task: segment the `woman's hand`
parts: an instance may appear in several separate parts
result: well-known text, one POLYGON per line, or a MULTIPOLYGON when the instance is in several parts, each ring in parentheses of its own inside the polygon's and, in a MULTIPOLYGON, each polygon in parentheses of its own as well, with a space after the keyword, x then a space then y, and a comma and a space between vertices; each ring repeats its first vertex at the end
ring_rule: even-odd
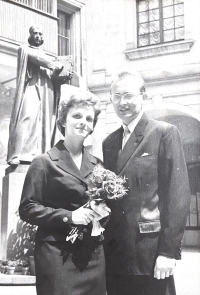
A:
POLYGON ((81 207, 76 210, 72 212, 72 222, 75 224, 81 224, 86 225, 93 221, 95 219, 93 218, 98 218, 101 216, 92 210, 84 207, 81 207))

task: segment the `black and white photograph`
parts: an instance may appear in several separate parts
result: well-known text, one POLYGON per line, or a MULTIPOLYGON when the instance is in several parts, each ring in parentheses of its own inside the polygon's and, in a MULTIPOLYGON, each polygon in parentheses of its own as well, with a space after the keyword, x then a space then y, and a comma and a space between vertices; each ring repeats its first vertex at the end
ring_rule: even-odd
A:
POLYGON ((5 295, 188 295, 200 295, 200 66, 200 0, 0 0, 0 223, 0 294, 5 295))

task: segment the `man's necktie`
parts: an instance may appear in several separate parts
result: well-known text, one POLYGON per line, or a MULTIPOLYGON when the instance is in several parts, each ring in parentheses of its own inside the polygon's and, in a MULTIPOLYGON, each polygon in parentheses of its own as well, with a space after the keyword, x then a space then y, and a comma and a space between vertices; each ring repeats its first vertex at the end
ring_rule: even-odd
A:
POLYGON ((125 125, 124 129, 123 138, 122 145, 122 149, 123 149, 127 141, 130 136, 130 131, 127 125, 126 127, 125 125))

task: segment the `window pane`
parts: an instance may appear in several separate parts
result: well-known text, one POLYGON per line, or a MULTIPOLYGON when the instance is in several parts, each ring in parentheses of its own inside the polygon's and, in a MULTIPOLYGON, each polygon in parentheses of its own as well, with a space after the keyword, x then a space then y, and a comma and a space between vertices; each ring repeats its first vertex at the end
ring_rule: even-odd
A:
POLYGON ((139 13, 139 14, 138 17, 139 15, 138 21, 139 19, 139 23, 147 22, 148 20, 148 12, 141 12, 143 13, 139 13))
POLYGON ((152 33, 154 34, 150 34, 150 44, 159 44, 160 42, 160 33, 152 33))
POLYGON ((158 20, 159 20, 159 9, 153 9, 155 10, 150 10, 149 13, 149 21, 158 20))
POLYGON ((159 0, 149 0, 149 9, 152 9, 159 8, 159 0))
POLYGON ((64 38, 65 37, 58 36, 58 55, 60 56, 64 55, 68 55, 69 53, 69 40, 64 38))
POLYGON ((61 11, 58 11, 57 15, 58 15, 58 53, 60 55, 69 55, 70 53, 70 15, 65 13, 61 11))
POLYGON ((175 39, 177 40, 184 39, 184 28, 178 28, 180 29, 175 29, 175 39))
POLYGON ((184 13, 184 5, 182 4, 178 4, 176 5, 175 6, 175 13, 176 17, 178 15, 183 15, 184 13))
POLYGON ((171 5, 173 5, 173 0, 163 0, 163 7, 171 5))
POLYGON ((137 4, 138 30, 138 47, 144 46, 177 40, 184 39, 184 0, 137 0, 137 4), (163 17, 163 19, 160 18, 163 17))
POLYGON ((173 17, 174 15, 174 11, 173 6, 171 6, 163 8, 163 17, 166 18, 173 17))
POLYGON ((150 32, 156 32, 160 30, 160 26, 159 21, 153 21, 155 22, 151 22, 150 25, 150 32))
POLYGON ((145 24, 140 24, 139 27, 139 35, 144 34, 150 33, 149 32, 149 27, 148 23, 143 23, 145 24))
POLYGON ((148 34, 146 35, 139 36, 138 41, 139 41, 139 45, 138 43, 139 47, 140 47, 149 45, 149 35, 148 34))
POLYGON ((58 15, 59 20, 58 23, 58 34, 63 35, 61 36, 66 36, 67 34, 65 22, 65 15, 60 13, 58 15))
POLYGON ((174 18, 167 18, 169 19, 164 19, 163 24, 163 28, 164 30, 168 30, 174 28, 174 18))
POLYGON ((146 1, 138 1, 138 10, 139 12, 148 10, 148 0, 144 0, 146 1))
POLYGON ((58 19, 59 17, 58 26, 58 34, 63 36, 68 37, 70 36, 70 15, 66 14, 67 13, 58 12, 58 19))
POLYGON ((169 31, 165 31, 164 34, 164 42, 167 42, 175 40, 174 39, 174 30, 167 30, 169 31))
POLYGON ((175 17, 175 26, 176 28, 181 27, 185 26, 184 25, 184 17, 182 16, 178 16, 180 17, 175 17))

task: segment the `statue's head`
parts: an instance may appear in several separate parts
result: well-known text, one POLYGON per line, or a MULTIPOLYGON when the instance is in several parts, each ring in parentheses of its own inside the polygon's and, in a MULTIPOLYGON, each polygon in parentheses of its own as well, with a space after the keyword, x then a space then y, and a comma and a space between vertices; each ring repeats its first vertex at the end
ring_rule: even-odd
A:
POLYGON ((28 39, 28 43, 33 46, 37 47, 41 46, 44 42, 43 37, 43 33, 42 26, 38 24, 34 24, 36 25, 31 26, 29 30, 30 35, 28 39))

